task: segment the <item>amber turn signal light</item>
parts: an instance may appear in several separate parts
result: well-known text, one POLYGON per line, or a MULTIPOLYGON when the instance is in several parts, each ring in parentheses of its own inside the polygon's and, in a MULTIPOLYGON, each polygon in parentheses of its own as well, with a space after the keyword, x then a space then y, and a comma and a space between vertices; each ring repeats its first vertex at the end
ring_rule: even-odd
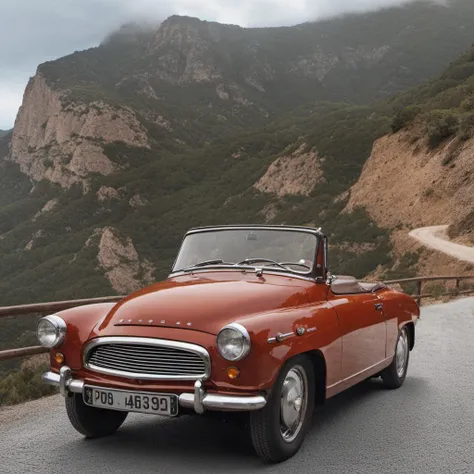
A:
POLYGON ((65 359, 64 355, 62 353, 59 352, 55 354, 55 359, 58 364, 60 364, 64 363, 65 359))
POLYGON ((239 377, 240 373, 240 370, 234 367, 229 367, 227 370, 227 374, 229 378, 233 380, 239 377))

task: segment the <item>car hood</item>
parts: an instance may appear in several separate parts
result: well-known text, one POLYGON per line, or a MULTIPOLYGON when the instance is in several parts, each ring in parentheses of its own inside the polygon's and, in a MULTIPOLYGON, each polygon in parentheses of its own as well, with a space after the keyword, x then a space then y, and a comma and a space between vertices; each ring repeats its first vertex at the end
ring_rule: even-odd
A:
POLYGON ((124 326, 170 327, 202 331, 216 335, 224 325, 235 321, 240 317, 244 317, 254 314, 306 304, 310 301, 305 289, 310 283, 303 280, 281 275, 264 275, 261 279, 254 274, 235 272, 208 273, 188 275, 172 278, 134 293, 117 304, 94 331, 98 336, 123 334, 124 326))

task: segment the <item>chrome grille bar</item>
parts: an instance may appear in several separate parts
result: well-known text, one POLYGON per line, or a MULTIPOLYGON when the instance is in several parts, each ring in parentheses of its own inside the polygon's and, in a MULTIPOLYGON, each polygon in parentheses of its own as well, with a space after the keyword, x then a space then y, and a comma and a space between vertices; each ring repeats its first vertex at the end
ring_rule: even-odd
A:
POLYGON ((159 339, 132 337, 104 337, 92 340, 85 346, 83 356, 84 366, 93 371, 106 374, 128 378, 154 380, 203 380, 208 378, 210 374, 210 361, 208 352, 202 347, 194 344, 159 339))
POLYGON ((203 370, 203 363, 181 364, 166 363, 154 362, 148 363, 145 361, 132 361, 128 360, 124 362, 123 359, 102 357, 94 354, 89 358, 89 363, 93 363, 99 365, 116 364, 120 366, 133 366, 139 368, 156 367, 154 368, 164 367, 162 368, 171 367, 190 368, 194 368, 198 370, 203 370))
MULTIPOLYGON (((126 353, 122 354, 114 353, 108 353, 101 349, 100 352, 96 352, 92 355, 107 358, 119 358, 119 360, 123 360, 125 356, 131 360, 144 361, 159 361, 175 363, 190 363, 192 359, 179 358, 181 359, 175 359, 167 357, 151 356, 131 355, 126 353)), ((201 364, 201 361, 197 361, 195 362, 201 364)))

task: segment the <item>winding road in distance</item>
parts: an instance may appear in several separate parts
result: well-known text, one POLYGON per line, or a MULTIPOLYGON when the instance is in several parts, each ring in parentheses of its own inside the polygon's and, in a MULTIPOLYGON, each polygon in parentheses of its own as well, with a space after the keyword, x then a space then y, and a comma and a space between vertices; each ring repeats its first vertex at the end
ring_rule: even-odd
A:
POLYGON ((472 263, 474 263, 474 248, 451 242, 448 237, 447 230, 449 226, 445 225, 433 226, 415 229, 408 233, 409 235, 427 247, 444 253, 461 261, 472 263))
POLYGON ((132 414, 116 435, 96 440, 84 440, 72 427, 67 418, 63 399, 57 395, 16 406, 0 409, 0 474, 49 474, 53 473, 84 474, 108 473, 201 474, 245 473, 286 474, 294 472, 301 474, 474 474, 474 363, 473 359, 474 297, 443 304, 423 307, 421 320, 417 327, 415 350, 411 353, 407 379, 400 389, 391 391, 383 388, 380 380, 367 381, 329 400, 326 405, 315 412, 313 425, 300 452, 286 463, 265 467, 256 456, 245 434, 234 426, 198 416, 174 419, 132 414))

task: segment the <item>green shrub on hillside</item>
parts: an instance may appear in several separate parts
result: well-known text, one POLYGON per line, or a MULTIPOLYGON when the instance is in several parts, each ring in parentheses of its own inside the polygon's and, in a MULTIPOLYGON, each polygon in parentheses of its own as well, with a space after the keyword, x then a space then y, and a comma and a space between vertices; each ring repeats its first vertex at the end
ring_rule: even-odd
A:
POLYGON ((459 137, 463 140, 467 140, 471 138, 474 134, 474 109, 473 111, 460 115, 459 122, 459 137))
POLYGON ((474 95, 471 95, 462 101, 461 106, 460 106, 462 110, 467 111, 474 111, 474 95))
POLYGON ((428 146, 433 149, 440 145, 443 141, 452 136, 458 131, 459 125, 458 117, 449 110, 435 110, 426 115, 426 131, 428 138, 428 146))
POLYGON ((47 385, 41 381, 41 374, 45 372, 49 368, 47 364, 42 364, 35 367, 22 367, 17 371, 11 373, 0 380, 0 406, 5 405, 11 405, 20 403, 56 393, 57 389, 47 385))
POLYGON ((416 117, 422 112, 421 108, 417 106, 409 106, 402 109, 397 113, 393 119, 391 126, 392 132, 395 133, 401 130, 406 127, 413 122, 416 117))
POLYGON ((452 79, 457 81, 461 81, 466 79, 474 75, 474 62, 470 61, 466 61, 459 64, 455 65, 448 69, 444 76, 447 78, 452 79))

